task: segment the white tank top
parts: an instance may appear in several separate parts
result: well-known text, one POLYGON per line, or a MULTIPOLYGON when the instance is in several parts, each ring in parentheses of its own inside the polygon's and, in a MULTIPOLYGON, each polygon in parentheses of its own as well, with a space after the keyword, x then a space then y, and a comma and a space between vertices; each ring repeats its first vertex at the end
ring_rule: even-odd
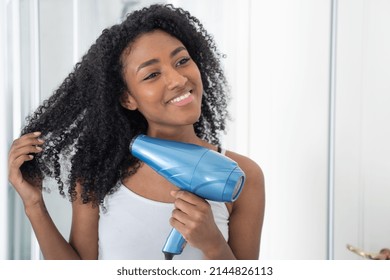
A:
MULTIPOLYGON (((126 259, 143 260, 155 260, 164 259, 164 255, 162 249, 169 234, 172 228, 169 223, 170 218, 174 207, 173 203, 167 203, 155 201, 145 198, 133 192, 121 183, 118 190, 112 194, 106 196, 104 203, 105 210, 100 209, 99 228, 99 259, 128 260, 126 259)), ((227 242, 228 234, 229 213, 225 203, 221 202, 208 201, 213 212, 215 222, 227 242)), ((203 259, 203 254, 199 249, 194 248, 187 244, 182 253, 174 257, 174 260, 185 259, 203 259)))

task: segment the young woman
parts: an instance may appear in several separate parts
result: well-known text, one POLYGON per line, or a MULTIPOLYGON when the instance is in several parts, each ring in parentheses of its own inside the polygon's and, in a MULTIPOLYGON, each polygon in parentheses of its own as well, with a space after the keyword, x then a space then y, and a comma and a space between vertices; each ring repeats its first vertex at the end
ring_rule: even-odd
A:
POLYGON ((21 198, 45 259, 163 259, 162 248, 172 226, 186 238, 187 245, 182 254, 174 259, 258 259, 264 209, 264 182, 261 168, 249 158, 230 151, 223 152, 237 163, 246 174, 246 181, 240 197, 233 203, 223 203, 207 201, 188 192, 181 191, 129 153, 129 144, 132 138, 141 133, 149 136, 195 144, 217 151, 220 147, 219 134, 224 131, 227 114, 226 82, 214 42, 197 19, 184 10, 168 5, 154 5, 131 13, 124 22, 105 30, 67 78, 48 100, 44 102, 30 118, 20 137, 13 142, 9 155, 9 179, 21 198), (42 194, 42 180, 46 175, 57 179, 60 193, 65 195, 65 189, 72 203, 72 221, 69 242, 60 234, 46 209, 42 194), (63 175, 61 162, 70 161, 69 175, 63 175))

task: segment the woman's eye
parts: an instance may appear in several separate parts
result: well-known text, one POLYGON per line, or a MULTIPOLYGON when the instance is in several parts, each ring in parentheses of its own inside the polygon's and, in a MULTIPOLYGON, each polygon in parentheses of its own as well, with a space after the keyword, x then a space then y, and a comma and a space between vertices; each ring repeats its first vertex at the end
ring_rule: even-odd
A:
POLYGON ((180 59, 177 64, 177 66, 180 66, 187 63, 189 60, 190 62, 190 58, 189 57, 185 57, 185 58, 180 59))
POLYGON ((155 73, 152 73, 145 77, 143 80, 147 80, 152 79, 158 76, 160 74, 157 72, 153 72, 155 73))

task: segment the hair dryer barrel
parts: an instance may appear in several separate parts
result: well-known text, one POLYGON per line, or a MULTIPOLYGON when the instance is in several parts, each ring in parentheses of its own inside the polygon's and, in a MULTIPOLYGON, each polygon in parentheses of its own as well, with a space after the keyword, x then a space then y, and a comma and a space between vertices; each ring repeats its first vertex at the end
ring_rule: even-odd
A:
POLYGON ((221 154, 203 147, 197 145, 155 138, 144 135, 140 135, 134 138, 130 146, 130 151, 132 155, 140 159, 173 184, 182 189, 193 193, 203 198, 215 201, 230 202, 236 200, 240 193, 245 179, 245 175, 236 162, 221 154))

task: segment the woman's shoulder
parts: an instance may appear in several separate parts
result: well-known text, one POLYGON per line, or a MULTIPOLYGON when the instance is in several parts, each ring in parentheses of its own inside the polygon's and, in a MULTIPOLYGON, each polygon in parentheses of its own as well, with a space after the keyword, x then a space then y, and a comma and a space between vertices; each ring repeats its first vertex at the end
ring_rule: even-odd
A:
POLYGON ((227 150, 225 154, 228 157, 235 161, 244 172, 246 175, 247 179, 260 179, 262 182, 264 176, 261 168, 257 162, 248 157, 232 151, 228 150, 227 150))

